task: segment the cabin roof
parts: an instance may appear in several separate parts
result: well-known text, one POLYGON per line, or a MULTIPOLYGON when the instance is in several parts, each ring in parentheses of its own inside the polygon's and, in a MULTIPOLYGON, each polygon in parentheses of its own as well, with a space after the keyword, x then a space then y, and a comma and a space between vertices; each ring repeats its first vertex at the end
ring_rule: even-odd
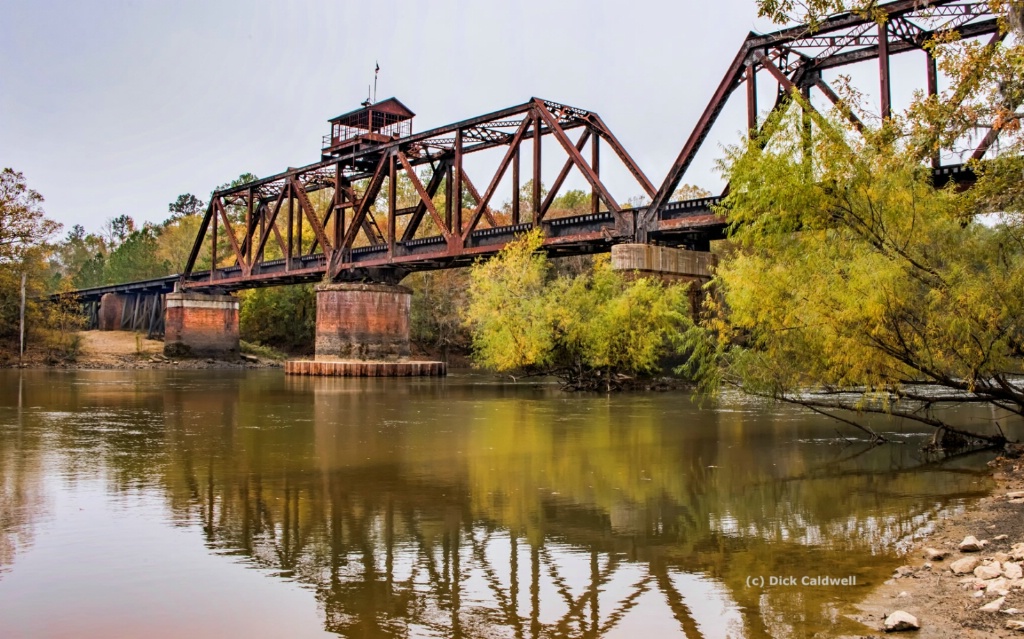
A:
POLYGON ((331 124, 338 123, 344 125, 356 125, 359 123, 366 124, 365 114, 371 110, 377 113, 388 113, 400 116, 404 119, 412 118, 416 115, 397 99, 392 97, 366 107, 362 107, 358 109, 345 113, 329 120, 331 124))

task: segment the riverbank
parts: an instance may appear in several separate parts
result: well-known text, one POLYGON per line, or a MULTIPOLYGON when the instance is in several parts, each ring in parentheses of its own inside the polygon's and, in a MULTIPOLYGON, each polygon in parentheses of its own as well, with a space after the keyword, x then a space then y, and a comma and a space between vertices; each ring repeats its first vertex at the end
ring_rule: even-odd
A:
POLYGON ((1024 637, 1024 582, 1020 570, 1024 557, 1024 458, 1001 458, 992 462, 995 487, 992 493, 969 508, 937 522, 931 531, 916 541, 905 556, 906 564, 896 568, 892 577, 860 603, 852 618, 878 631, 861 637, 882 637, 885 619, 894 611, 904 611, 914 616, 920 624, 920 630, 904 633, 919 639, 990 638, 1024 637), (967 536, 974 536, 983 547, 978 551, 959 550, 962 543, 967 536))
MULTIPOLYGON (((229 358, 170 358, 163 355, 163 341, 147 339, 144 334, 124 331, 104 331, 93 330, 78 332, 79 344, 77 353, 71 358, 57 358, 38 345, 27 349, 23 366, 34 368, 42 367, 73 370, 193 369, 243 369, 282 368, 283 362, 275 358, 258 355, 244 354, 229 358)), ((0 367, 17 367, 17 355, 8 355, 0 360, 0 367)))

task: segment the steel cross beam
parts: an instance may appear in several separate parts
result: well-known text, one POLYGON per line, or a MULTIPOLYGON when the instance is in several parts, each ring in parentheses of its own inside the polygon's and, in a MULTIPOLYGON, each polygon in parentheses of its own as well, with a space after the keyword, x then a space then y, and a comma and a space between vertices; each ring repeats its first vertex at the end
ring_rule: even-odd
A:
MULTIPOLYGON (((789 84, 805 92, 815 85, 834 104, 839 98, 821 78, 821 71, 873 59, 879 59, 883 117, 889 113, 889 58, 893 55, 912 50, 922 50, 925 43, 940 33, 949 32, 968 38, 998 33, 999 25, 989 3, 976 0, 933 0, 926 4, 916 0, 900 0, 880 5, 875 9, 885 12, 886 19, 881 26, 871 17, 850 13, 842 14, 822 21, 813 32, 806 24, 763 35, 750 33, 744 41, 650 204, 637 218, 636 241, 645 242, 658 225, 659 216, 688 169, 733 92, 742 85, 747 84, 748 129, 755 131, 758 118, 755 83, 758 71, 767 71, 780 85, 780 97, 790 93, 789 84)), ((929 91, 935 93, 932 63, 929 55, 929 66, 924 69, 929 75, 929 91)), ((856 128, 863 129, 863 123, 848 111, 846 116, 856 128)), ((784 106, 784 100, 777 100, 773 110, 784 106)))
POLYGON ((539 226, 551 251, 583 253, 606 250, 610 241, 625 241, 631 237, 636 211, 624 211, 600 177, 599 140, 604 140, 644 193, 655 194, 653 185, 597 113, 535 97, 520 105, 405 137, 362 144, 329 159, 214 193, 178 286, 187 289, 237 289, 323 279, 397 281, 411 270, 464 264, 498 250, 518 233, 539 226), (520 194, 520 164, 532 158, 534 175, 539 176, 544 155, 567 158, 563 170, 542 204, 537 183, 532 197, 520 194), (576 170, 592 192, 585 211, 552 210, 568 174, 576 170), (500 153, 498 166, 477 189, 467 173, 466 157, 489 152, 500 153), (512 188, 507 197, 500 195, 510 169, 512 188), (530 222, 519 220, 521 211, 531 211, 530 222), (544 138, 553 138, 554 144, 541 145, 544 138), (589 161, 583 152, 591 145, 589 161))

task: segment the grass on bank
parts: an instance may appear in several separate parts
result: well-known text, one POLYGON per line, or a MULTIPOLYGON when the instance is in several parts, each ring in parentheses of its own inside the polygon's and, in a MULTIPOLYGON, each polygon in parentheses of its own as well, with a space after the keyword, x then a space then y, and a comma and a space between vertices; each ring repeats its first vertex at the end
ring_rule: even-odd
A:
POLYGON ((283 361, 287 359, 288 355, 271 347, 241 340, 240 345, 241 353, 275 361, 283 361))

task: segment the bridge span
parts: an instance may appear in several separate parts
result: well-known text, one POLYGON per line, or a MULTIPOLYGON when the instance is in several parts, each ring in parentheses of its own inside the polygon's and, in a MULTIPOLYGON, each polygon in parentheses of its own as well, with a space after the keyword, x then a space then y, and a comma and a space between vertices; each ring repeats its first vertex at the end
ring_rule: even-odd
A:
MULTIPOLYGON (((973 0, 934 0, 924 7, 916 0, 897 0, 879 6, 888 16, 883 22, 847 13, 824 20, 814 31, 803 25, 764 35, 749 33, 665 178, 655 186, 597 112, 538 98, 492 113, 418 133, 412 131, 413 112, 394 97, 332 118, 317 162, 213 193, 183 273, 164 278, 77 291, 99 328, 165 330, 171 350, 175 344, 196 352, 237 348, 237 303, 229 293, 241 289, 309 282, 326 282, 318 294, 317 357, 400 357, 408 354, 408 290, 397 285, 410 272, 463 266, 499 250, 518 233, 540 228, 546 251, 555 256, 612 252, 624 268, 661 272, 674 279, 707 280, 711 263, 710 242, 725 236, 726 222, 717 208, 721 197, 670 201, 734 92, 746 88, 746 131, 761 139, 766 118, 791 104, 790 98, 797 93, 813 106, 812 93, 838 106, 843 103, 825 79, 825 73, 861 62, 877 61, 881 117, 891 114, 891 56, 912 52, 921 56, 925 91, 938 94, 936 61, 924 44, 941 34, 987 39, 993 47, 1004 37, 988 2, 973 0), (601 174, 613 166, 626 171, 650 204, 627 207, 611 193, 601 174), (559 210, 558 199, 572 173, 581 176, 590 193, 584 209, 559 210), (759 102, 758 81, 774 84, 774 101, 764 110, 759 102), (551 166, 552 154, 559 173, 546 192, 542 187, 542 167, 551 166), (228 335, 195 341, 187 336, 196 331, 228 335), (489 155, 497 161, 477 162, 476 157, 489 155), (321 312, 335 316, 321 322, 321 312), (497 166, 485 174, 480 166, 497 166)), ((931 161, 936 183, 970 183, 974 176, 962 163, 943 167, 938 156, 931 161)), ((997 138, 990 129, 970 157, 982 159, 997 138)), ((848 109, 845 115, 858 130, 866 125, 848 109)))

